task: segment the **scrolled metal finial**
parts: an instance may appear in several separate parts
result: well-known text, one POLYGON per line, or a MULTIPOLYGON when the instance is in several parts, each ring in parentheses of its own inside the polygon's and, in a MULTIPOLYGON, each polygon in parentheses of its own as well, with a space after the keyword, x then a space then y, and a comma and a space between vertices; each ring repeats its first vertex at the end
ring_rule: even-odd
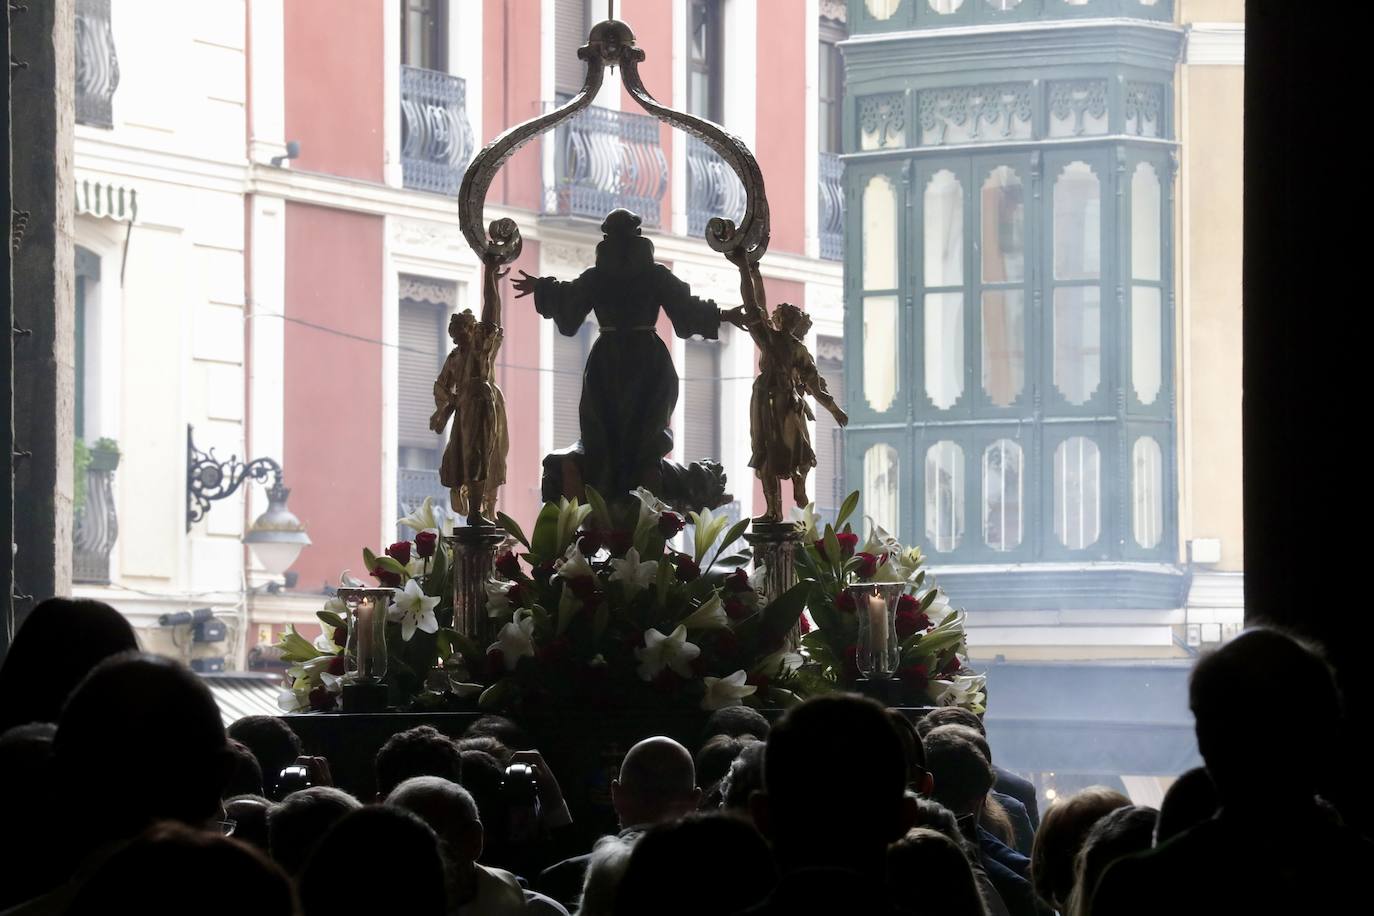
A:
POLYGON ((635 35, 626 22, 609 19, 598 23, 591 30, 587 44, 578 49, 579 58, 586 61, 598 59, 603 67, 624 66, 624 61, 631 60, 636 62, 644 60, 645 52, 637 46, 635 35))
POLYGON ((522 236, 515 220, 508 217, 502 217, 491 222, 488 228, 488 239, 487 250, 491 258, 498 264, 510 263, 520 256, 523 244, 522 236))

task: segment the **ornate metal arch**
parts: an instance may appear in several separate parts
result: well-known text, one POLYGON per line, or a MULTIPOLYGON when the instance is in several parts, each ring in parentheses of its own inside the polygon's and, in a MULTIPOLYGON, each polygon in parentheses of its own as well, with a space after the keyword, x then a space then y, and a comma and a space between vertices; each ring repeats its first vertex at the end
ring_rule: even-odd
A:
POLYGON ((622 21, 610 19, 593 26, 587 43, 577 53, 587 66, 582 90, 561 107, 508 129, 481 150, 469 166, 459 191, 460 227, 471 248, 490 270, 517 259, 523 244, 518 228, 512 220, 494 221, 485 232, 482 225, 485 197, 497 172, 514 153, 538 135, 556 127, 590 105, 601 88, 606 67, 620 67, 623 86, 640 107, 657 118, 700 139, 720 155, 740 179, 746 192, 746 210, 738 226, 728 217, 713 217, 706 226, 707 245, 741 267, 756 264, 767 250, 770 236, 770 218, 762 174, 756 158, 741 140, 714 123, 661 104, 645 88, 638 72, 638 63, 646 58, 629 26, 622 21))

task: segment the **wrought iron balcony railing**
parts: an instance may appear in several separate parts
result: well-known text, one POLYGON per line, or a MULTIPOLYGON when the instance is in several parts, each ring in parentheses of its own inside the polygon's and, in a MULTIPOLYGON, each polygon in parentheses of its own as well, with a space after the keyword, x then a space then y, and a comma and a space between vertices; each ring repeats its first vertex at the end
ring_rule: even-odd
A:
POLYGON ((73 515, 73 582, 87 584, 110 584, 109 558, 118 534, 118 525, 112 483, 119 459, 118 451, 97 448, 93 449, 86 469, 84 502, 73 515))
POLYGON ((76 123, 103 128, 112 128, 112 98, 119 81, 119 71, 111 24, 110 0, 78 0, 76 5, 74 38, 76 63, 75 86, 76 123))
POLYGON ((467 165, 474 151, 474 136, 467 117, 465 80, 441 71, 403 66, 401 84, 403 187, 449 195, 457 194, 467 165))
POLYGON ((819 205, 818 209, 820 254, 822 259, 839 260, 843 258, 844 220, 845 214, 843 190, 843 163, 838 154, 821 152, 819 166, 819 205))
POLYGON ((701 238, 709 220, 715 217, 731 218, 738 224, 743 217, 746 204, 745 189, 737 176, 713 150, 698 138, 688 136, 687 141, 687 199, 688 235, 701 238))
MULTIPOLYGON (((546 213, 600 220, 613 209, 626 208, 638 214, 647 228, 663 226, 661 207, 668 180, 668 163, 660 142, 659 122, 651 116, 590 106, 556 129, 554 136, 555 149, 552 182, 545 190, 546 213)), ((567 97, 559 97, 557 104, 565 102, 567 97)))

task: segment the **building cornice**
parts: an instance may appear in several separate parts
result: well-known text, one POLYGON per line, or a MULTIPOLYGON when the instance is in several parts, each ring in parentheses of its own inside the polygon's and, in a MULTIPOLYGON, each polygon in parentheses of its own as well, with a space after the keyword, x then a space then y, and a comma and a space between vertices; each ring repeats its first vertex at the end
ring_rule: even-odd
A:
POLYGON ((1219 22, 1199 22, 1188 25, 1184 54, 1184 64, 1196 65, 1243 66, 1245 59, 1245 23, 1219 22))

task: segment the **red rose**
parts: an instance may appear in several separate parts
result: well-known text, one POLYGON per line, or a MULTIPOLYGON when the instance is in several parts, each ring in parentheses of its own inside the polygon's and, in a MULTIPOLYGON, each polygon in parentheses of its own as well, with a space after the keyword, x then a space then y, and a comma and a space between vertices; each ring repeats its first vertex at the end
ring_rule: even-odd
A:
POLYGON ((400 541, 392 544, 385 551, 386 555, 394 559, 403 566, 409 563, 411 556, 411 542, 407 541, 400 541))
POLYGON ((748 592, 753 590, 748 574, 742 569, 737 569, 726 577, 724 582, 725 588, 729 591, 740 593, 748 592))
POLYGON ((325 686, 319 686, 310 691, 308 699, 309 703, 311 709, 317 711, 330 711, 336 706, 336 698, 325 686))
POLYGON ((955 674, 962 670, 962 666, 957 656, 952 656, 947 663, 941 669, 941 675, 946 676, 955 674))
POLYGON ((731 619, 739 620, 749 616, 753 611, 738 598, 732 596, 725 599, 723 603, 723 607, 726 613, 731 619))
POLYGON ((620 530, 616 530, 611 532, 607 539, 610 551, 614 555, 618 557, 623 557, 633 545, 633 536, 631 532, 620 530))
POLYGON ((433 531, 422 531, 416 534, 415 541, 416 552, 420 558, 430 558, 434 553, 437 546, 438 534, 433 531))
POLYGON ((566 584, 573 594, 580 599, 586 600, 594 594, 596 589, 596 579, 592 576, 585 575, 566 580, 566 584))
POLYGON ((745 684, 756 686, 758 694, 766 691, 770 685, 771 679, 768 675, 760 673, 750 673, 745 680, 745 684))
POLYGON ((659 516, 658 528, 661 535, 665 538, 670 538, 683 530, 686 523, 682 516, 673 511, 665 511, 659 516))
POLYGON ((808 613, 803 612, 798 620, 798 627, 800 634, 804 635, 812 631, 814 627, 808 613))
POLYGON ((860 561, 856 571, 861 578, 868 579, 875 575, 879 564, 879 559, 876 555, 866 552, 861 552, 857 555, 860 561))
POLYGON ((896 614, 909 613, 918 613, 920 609, 918 600, 913 596, 909 594, 904 594, 898 597, 896 605, 896 614))
POLYGON ((676 560, 676 576, 678 580, 685 583, 693 581, 701 575, 701 571, 699 566, 693 558, 685 554, 679 554, 676 560))
POLYGON ((495 567, 498 573, 509 580, 513 580, 521 575, 521 568, 519 559, 514 552, 506 551, 499 555, 495 561, 495 567))
POLYGON ((328 673, 334 676, 342 676, 346 670, 346 656, 339 654, 330 659, 327 663, 324 670, 328 673))
POLYGON ((370 571, 371 575, 378 580, 381 585, 395 588, 401 586, 401 576, 387 569, 379 564, 370 571))
POLYGON ((604 545, 604 540, 600 532, 584 530, 578 538, 578 548, 585 557, 591 557, 598 553, 604 545))
POLYGON ((347 640, 347 626, 339 626, 334 629, 332 638, 334 643, 341 647, 346 646, 347 640))
POLYGON ((897 674, 906 686, 915 690, 923 690, 928 686, 929 676, 927 666, 923 664, 912 664, 898 670, 897 674))
POLYGON ((511 606, 516 607, 523 607, 526 602, 526 598, 524 586, 519 583, 513 583, 507 592, 506 597, 511 606))
POLYGON ((855 600, 851 593, 847 590, 842 588, 837 594, 834 600, 834 605, 837 611, 851 614, 855 612, 856 608, 855 600))
POLYGON ((903 640, 916 633, 929 629, 931 622, 926 615, 918 611, 914 612, 907 610, 899 609, 896 615, 894 623, 897 636, 903 640))
POLYGON ((536 582, 547 583, 557 569, 550 560, 532 568, 531 575, 536 582))
POLYGON ((839 532, 836 536, 841 548, 842 559, 848 559, 853 556, 859 540, 858 535, 852 532, 839 532))

